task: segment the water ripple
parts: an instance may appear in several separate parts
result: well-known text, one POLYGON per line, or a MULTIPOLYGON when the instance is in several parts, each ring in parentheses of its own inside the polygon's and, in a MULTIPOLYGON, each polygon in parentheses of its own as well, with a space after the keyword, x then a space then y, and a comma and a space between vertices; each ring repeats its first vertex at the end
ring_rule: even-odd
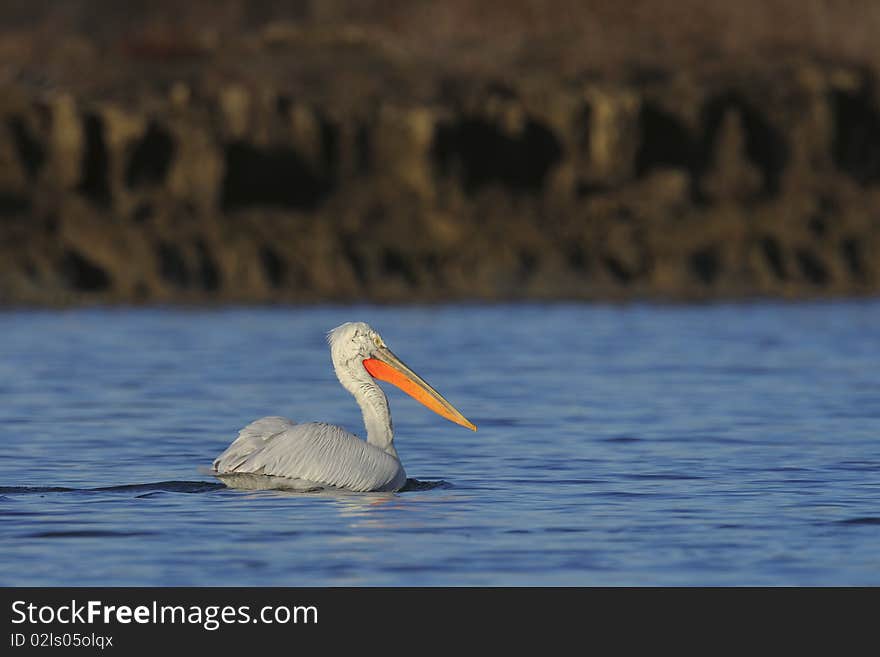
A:
POLYGON ((121 537, 135 537, 152 535, 154 532, 134 531, 98 530, 60 530, 56 531, 44 531, 21 535, 24 538, 98 538, 121 537))
MULTIPOLYGON (((48 486, 44 487, 24 486, 8 486, 0 487, 0 493, 11 494, 79 493, 111 492, 127 492, 140 493, 136 498, 147 498, 165 492, 190 494, 212 492, 228 489, 224 483, 196 481, 163 481, 154 483, 130 484, 85 488, 79 488, 48 486)), ((409 477, 399 492, 423 491, 437 489, 448 489, 453 487, 451 483, 443 480, 420 480, 409 477)), ((5 497, 0 497, 0 500, 9 500, 5 497)))
POLYGON ((438 489, 448 489, 453 488, 452 484, 443 480, 419 480, 412 478, 408 478, 405 484, 400 490, 399 492, 405 492, 420 491, 438 489))
POLYGON ((8 486, 0 487, 0 493, 9 494, 77 493, 108 492, 145 492, 154 491, 192 493, 208 492, 226 488, 224 484, 212 482, 172 481, 163 481, 154 483, 117 485, 86 488, 80 488, 49 486, 42 487, 26 486, 8 486))
POLYGON ((837 524, 848 525, 880 525, 880 517, 868 516, 864 517, 858 517, 845 519, 837 521, 837 524))

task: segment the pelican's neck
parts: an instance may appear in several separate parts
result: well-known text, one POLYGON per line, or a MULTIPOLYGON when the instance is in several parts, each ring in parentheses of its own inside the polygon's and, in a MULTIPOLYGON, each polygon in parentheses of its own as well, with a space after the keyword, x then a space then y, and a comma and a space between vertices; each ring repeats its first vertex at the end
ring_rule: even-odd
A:
POLYGON ((362 411, 364 422, 367 432, 367 442, 397 458, 397 454, 393 444, 393 425, 386 396, 374 379, 367 373, 360 361, 356 360, 345 364, 334 364, 337 376, 343 386, 354 396, 362 411))

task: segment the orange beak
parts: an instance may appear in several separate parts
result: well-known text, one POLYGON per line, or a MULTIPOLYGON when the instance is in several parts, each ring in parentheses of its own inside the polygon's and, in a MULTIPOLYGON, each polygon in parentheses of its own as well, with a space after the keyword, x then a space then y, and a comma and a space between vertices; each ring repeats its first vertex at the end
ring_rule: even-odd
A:
POLYGON ((477 427, 468 420, 432 387, 395 356, 387 347, 382 346, 375 351, 372 357, 363 361, 363 365, 367 372, 376 379, 391 383, 439 415, 455 423, 475 431, 477 427))

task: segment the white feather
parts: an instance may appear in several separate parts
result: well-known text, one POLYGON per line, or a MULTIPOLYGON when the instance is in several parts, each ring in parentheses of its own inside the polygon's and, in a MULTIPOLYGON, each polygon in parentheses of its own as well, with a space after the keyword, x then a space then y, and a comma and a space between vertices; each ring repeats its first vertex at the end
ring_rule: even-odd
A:
POLYGON ((246 456, 236 446, 241 437, 213 463, 218 475, 227 475, 231 484, 247 484, 248 489, 253 487, 254 478, 240 478, 233 475, 261 475, 288 480, 287 482, 272 480, 259 487, 307 489, 329 486, 360 492, 398 490, 406 481, 405 472, 399 460, 386 452, 369 444, 338 426, 322 423, 307 423, 296 425, 288 421, 288 427, 279 432, 271 433, 278 418, 264 418, 249 425, 240 433, 254 436, 256 424, 268 427, 265 433, 260 436, 261 445, 252 439, 249 445, 258 445, 246 456))

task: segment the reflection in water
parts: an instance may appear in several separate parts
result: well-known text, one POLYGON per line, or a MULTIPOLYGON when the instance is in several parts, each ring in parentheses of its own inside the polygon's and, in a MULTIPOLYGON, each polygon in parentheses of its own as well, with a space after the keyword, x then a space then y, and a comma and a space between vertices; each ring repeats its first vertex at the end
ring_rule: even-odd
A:
POLYGON ((417 495, 402 496, 391 493, 379 493, 335 495, 331 499, 341 521, 345 522, 351 531, 334 539, 335 543, 345 544, 360 543, 370 543, 385 544, 389 539, 389 533, 408 532, 429 530, 436 523, 438 514, 450 515, 451 502, 462 501, 464 496, 459 493, 448 491, 433 495, 429 498, 417 495))
MULTIPOLYGON (((360 493, 330 488, 303 492, 301 491, 277 489, 271 490, 235 491, 253 499, 259 499, 267 495, 277 496, 281 498, 310 499, 331 502, 340 517, 349 521, 348 526, 352 528, 365 527, 378 529, 387 528, 398 528, 403 524, 410 524, 415 517, 408 520, 399 514, 414 512, 421 516, 420 503, 430 502, 432 506, 445 503, 455 499, 462 499, 462 495, 453 493, 440 496, 434 495, 428 498, 413 493, 453 489, 451 485, 444 480, 430 481, 423 481, 408 479, 405 487, 398 492, 384 492, 360 493)), ((365 540, 363 536, 350 536, 342 540, 365 540)))

